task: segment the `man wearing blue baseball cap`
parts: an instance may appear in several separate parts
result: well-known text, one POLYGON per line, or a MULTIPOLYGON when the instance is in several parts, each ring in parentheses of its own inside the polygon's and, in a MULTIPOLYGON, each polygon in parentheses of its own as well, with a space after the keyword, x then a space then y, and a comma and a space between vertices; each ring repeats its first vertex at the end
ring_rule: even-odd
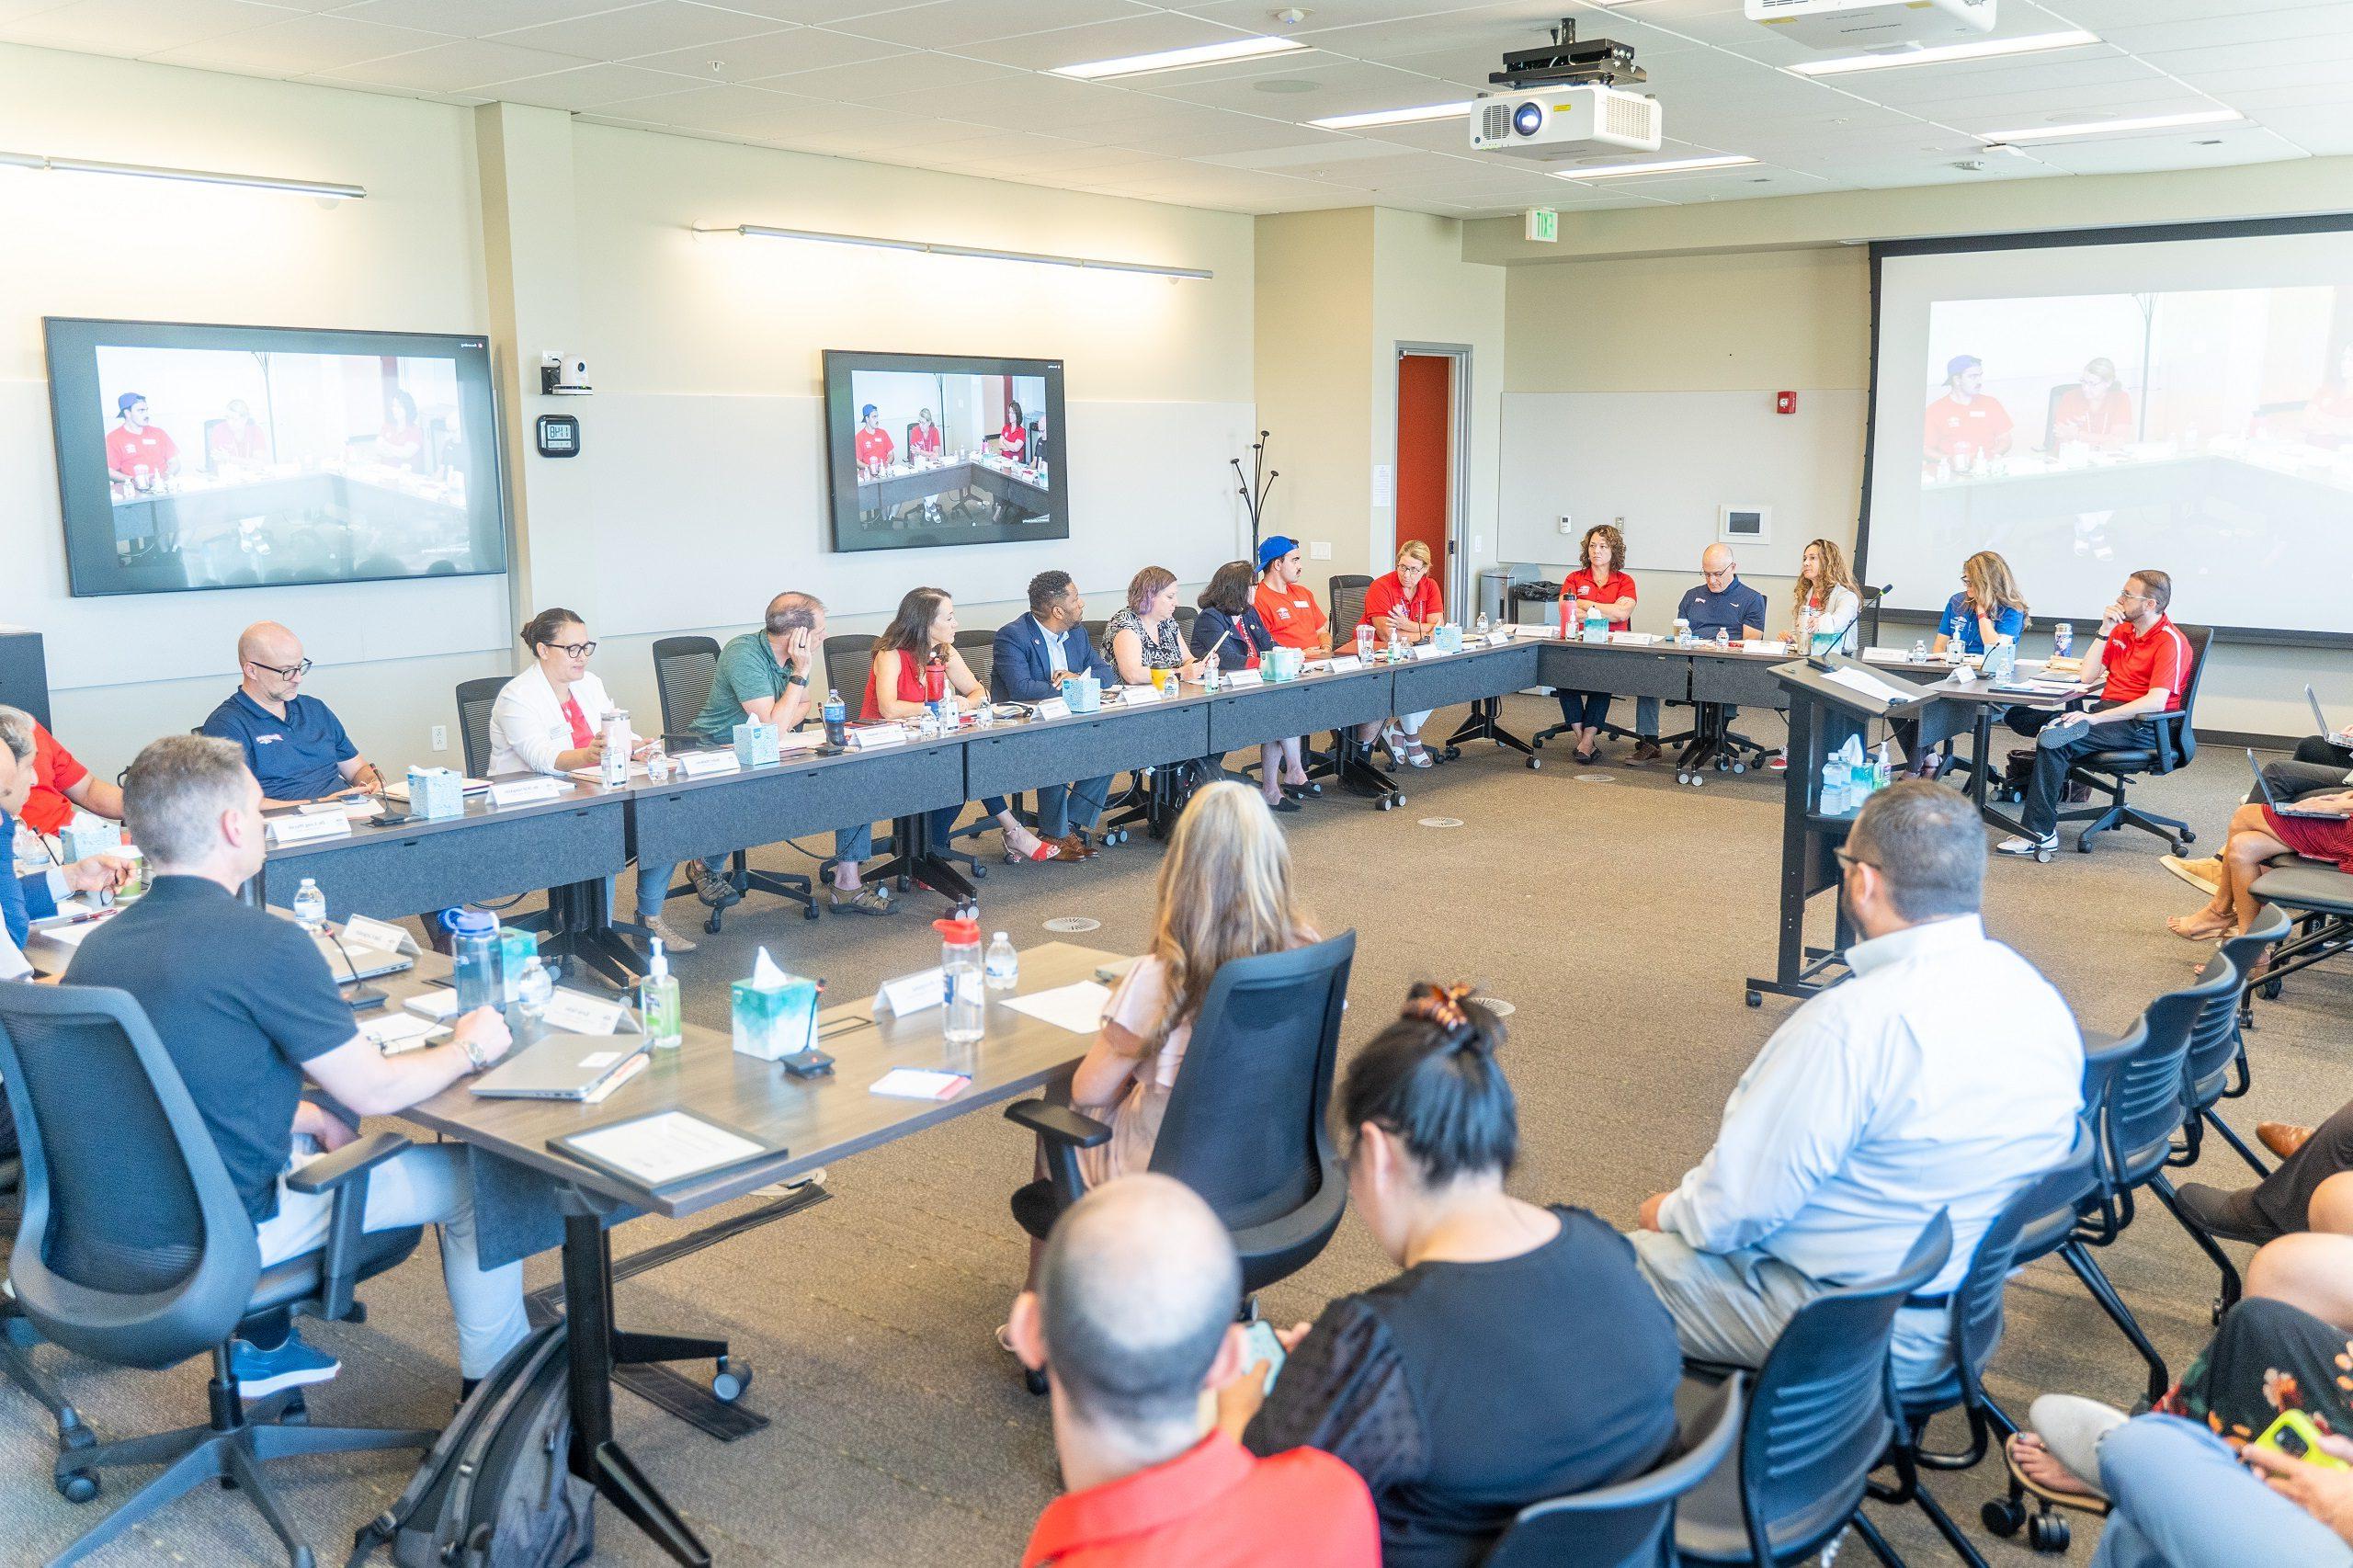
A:
POLYGON ((1254 605, 1277 644, 1295 648, 1312 655, 1327 654, 1332 647, 1328 621, 1311 591, 1300 583, 1303 566, 1300 543, 1288 536, 1273 535, 1261 541, 1256 557, 1261 578, 1254 597, 1254 605))
POLYGON ((2013 445, 2013 422, 1999 401, 1984 393, 1983 363, 1976 356, 1956 355, 1947 365, 1946 393, 1927 406, 1925 423, 1924 464, 1932 472, 1941 463, 1955 472, 1966 472, 1983 459, 2007 454, 2013 445))
POLYGON ((142 393, 125 392, 118 396, 118 425, 108 433, 105 442, 109 478, 141 490, 148 489, 155 479, 178 472, 181 467, 175 440, 151 423, 147 400, 142 393))
POLYGON ((877 473, 892 460, 895 446, 892 437, 880 422, 878 406, 869 402, 860 409, 860 424, 854 437, 854 453, 861 472, 877 473))

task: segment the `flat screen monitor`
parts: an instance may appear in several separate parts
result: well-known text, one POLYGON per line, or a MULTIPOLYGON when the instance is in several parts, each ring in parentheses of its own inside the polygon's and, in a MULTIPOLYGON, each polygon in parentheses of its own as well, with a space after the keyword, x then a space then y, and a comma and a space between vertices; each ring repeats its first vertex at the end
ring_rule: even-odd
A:
POLYGON ((506 523, 488 344, 483 336, 208 325, 50 318, 45 323, 58 471, 72 594, 78 597, 494 574, 506 570, 506 523))
POLYGON ((1069 538, 1062 362, 1058 361, 826 351, 824 361, 834 550, 850 551, 1069 538))

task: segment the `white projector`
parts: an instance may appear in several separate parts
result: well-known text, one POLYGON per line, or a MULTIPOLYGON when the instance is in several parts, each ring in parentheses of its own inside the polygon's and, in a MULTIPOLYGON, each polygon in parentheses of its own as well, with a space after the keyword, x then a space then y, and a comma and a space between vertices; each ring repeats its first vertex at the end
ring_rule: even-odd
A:
POLYGON ((1746 18, 1768 25, 1778 34, 1816 50, 1852 53, 1964 42, 1994 29, 1997 0, 1744 0, 1746 18))
POLYGON ((1474 102, 1469 120, 1471 149, 1543 161, 1560 161, 1578 157, 1597 148, 1657 151, 1663 142, 1663 108, 1655 98, 1590 84, 1515 95, 1482 97, 1474 102))

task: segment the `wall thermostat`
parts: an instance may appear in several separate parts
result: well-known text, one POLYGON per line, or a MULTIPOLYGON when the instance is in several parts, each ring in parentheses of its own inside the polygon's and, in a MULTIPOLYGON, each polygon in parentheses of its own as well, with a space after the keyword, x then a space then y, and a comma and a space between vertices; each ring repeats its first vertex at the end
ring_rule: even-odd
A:
POLYGON ((1765 543, 1770 541, 1772 515, 1770 507, 1734 506, 1724 506, 1719 511, 1719 540, 1730 543, 1765 543))
POLYGON ((570 458, 578 455, 580 449, 580 429, 578 418, 568 415, 540 415, 536 420, 536 449, 540 455, 550 458, 570 458))

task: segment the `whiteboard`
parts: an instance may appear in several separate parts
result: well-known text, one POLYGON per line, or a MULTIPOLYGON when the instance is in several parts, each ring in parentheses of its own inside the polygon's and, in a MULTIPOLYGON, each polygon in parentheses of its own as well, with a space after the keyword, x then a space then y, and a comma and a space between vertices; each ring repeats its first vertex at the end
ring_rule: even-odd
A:
POLYGON ((1570 562, 1586 527, 1622 518, 1630 570, 1696 571, 1700 551, 1716 540, 1720 506, 1765 506, 1773 512, 1771 543, 1740 547, 1740 568, 1750 576, 1793 576, 1808 540, 1821 536, 1849 545, 1859 507, 1867 393, 1859 391, 1802 392, 1795 415, 1776 415, 1773 392, 1510 392, 1503 396, 1498 524, 1501 560, 1570 562), (1572 517, 1574 532, 1563 536, 1556 519, 1572 517))

